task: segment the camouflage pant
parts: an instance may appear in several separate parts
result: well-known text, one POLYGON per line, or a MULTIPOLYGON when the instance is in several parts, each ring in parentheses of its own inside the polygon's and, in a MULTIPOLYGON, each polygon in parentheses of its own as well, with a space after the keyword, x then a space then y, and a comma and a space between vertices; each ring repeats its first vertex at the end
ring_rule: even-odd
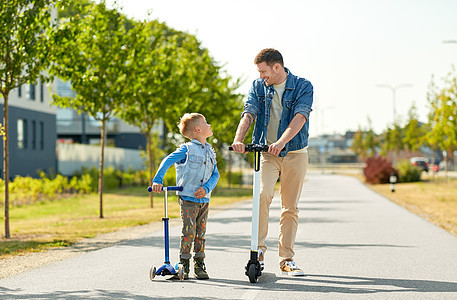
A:
POLYGON ((181 207, 181 216, 183 223, 181 240, 180 251, 180 259, 189 259, 192 257, 191 252, 192 242, 194 245, 194 258, 204 258, 205 256, 204 250, 205 246, 205 237, 209 203, 197 203, 179 198, 179 202, 181 207))

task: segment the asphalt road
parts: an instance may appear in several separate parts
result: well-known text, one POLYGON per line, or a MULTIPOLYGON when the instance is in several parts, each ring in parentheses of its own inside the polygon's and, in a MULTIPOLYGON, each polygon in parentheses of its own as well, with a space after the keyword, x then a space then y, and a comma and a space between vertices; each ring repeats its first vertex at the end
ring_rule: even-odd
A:
MULTIPOLYGON (((112 246, 0 280, 0 299, 190 299, 457 299, 457 238, 376 194, 352 177, 314 173, 308 174, 300 204, 299 229, 296 242, 296 261, 306 274, 303 278, 280 275, 277 254, 278 223, 280 210, 278 197, 272 203, 268 243, 269 250, 266 254, 265 269, 257 283, 251 284, 244 274, 244 268, 249 257, 250 239, 250 203, 246 202, 235 208, 218 212, 210 216, 208 223, 206 261, 208 272, 211 278, 207 280, 170 281, 161 276, 151 281, 148 276, 149 269, 152 265, 161 266, 164 258, 162 230, 112 246)), ((177 262, 180 226, 170 228, 171 242, 170 255, 172 262, 177 262)))

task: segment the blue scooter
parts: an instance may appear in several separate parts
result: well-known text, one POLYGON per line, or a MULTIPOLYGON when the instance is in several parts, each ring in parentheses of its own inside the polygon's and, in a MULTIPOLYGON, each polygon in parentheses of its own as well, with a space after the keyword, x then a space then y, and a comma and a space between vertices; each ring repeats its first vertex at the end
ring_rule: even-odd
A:
MULTIPOLYGON (((165 256, 164 264, 157 269, 154 265, 151 268, 149 273, 151 281, 158 275, 164 276, 173 275, 177 275, 180 280, 184 280, 183 265, 177 262, 173 267, 170 263, 169 254, 169 222, 167 204, 167 191, 182 191, 184 187, 172 186, 168 186, 161 189, 164 191, 164 216, 162 219, 164 222, 165 256)), ((147 190, 152 193, 152 187, 150 185, 147 190)))

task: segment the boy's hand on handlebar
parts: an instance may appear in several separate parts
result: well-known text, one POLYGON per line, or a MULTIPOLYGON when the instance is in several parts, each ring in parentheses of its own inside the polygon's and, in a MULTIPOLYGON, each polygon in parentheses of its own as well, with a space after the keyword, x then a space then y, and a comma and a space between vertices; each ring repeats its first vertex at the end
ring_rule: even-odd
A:
POLYGON ((153 183, 152 188, 153 192, 159 193, 162 192, 163 185, 158 183, 153 183))
POLYGON ((243 143, 239 142, 234 142, 232 145, 233 152, 234 151, 238 153, 247 153, 245 149, 245 145, 243 143))
POLYGON ((203 198, 206 194, 206 192, 205 188, 201 187, 199 188, 198 188, 194 194, 197 199, 203 198))

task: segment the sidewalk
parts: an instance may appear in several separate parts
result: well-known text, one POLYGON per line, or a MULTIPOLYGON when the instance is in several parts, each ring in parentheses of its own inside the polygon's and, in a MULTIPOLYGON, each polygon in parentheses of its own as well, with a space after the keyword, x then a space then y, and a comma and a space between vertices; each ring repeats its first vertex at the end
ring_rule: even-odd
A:
MULTIPOLYGON (((280 213, 279 198, 275 197, 271 208, 269 234, 267 241, 268 249, 265 256, 265 269, 257 283, 251 284, 243 270, 249 258, 250 241, 251 203, 247 202, 235 207, 212 214, 209 219, 206 240, 206 266, 211 279, 205 280, 168 281, 160 277, 151 282, 148 275, 150 265, 162 265, 164 255, 162 230, 156 230, 109 247, 91 252, 8 278, 0 279, 0 299, 154 299, 332 299, 457 299, 457 238, 443 230, 378 195, 354 178, 349 176, 323 174, 311 171, 307 177, 299 205, 300 210, 299 225, 295 248, 295 260, 305 273, 303 277, 293 277, 279 274, 277 248, 278 225, 280 213)), ((181 226, 172 226, 170 230, 170 258, 173 263, 177 261, 181 226)))
POLYGON ((457 298, 457 241, 456 237, 378 195, 354 178, 334 175, 322 175, 318 173, 310 173, 304 188, 300 224, 301 241, 297 240, 297 248, 304 256, 297 256, 305 259, 303 268, 316 277, 317 282, 326 281, 335 285, 342 291, 346 290, 350 293, 364 293, 383 298, 407 296, 418 299, 427 298, 448 299, 457 298))
MULTIPOLYGON (((250 299, 352 299, 356 298, 371 299, 457 299, 457 238, 445 231, 375 193, 355 178, 347 176, 323 174, 319 171, 311 171, 307 176, 299 205, 299 227, 295 247, 295 260, 305 273, 305 277, 295 278, 280 275, 277 263, 277 240, 280 209, 278 196, 271 205, 269 233, 267 244, 269 248, 266 254, 264 277, 259 278, 258 287, 251 292, 250 299)), ((223 250, 225 245, 232 244, 219 237, 225 229, 216 227, 215 223, 229 224, 244 221, 239 212, 227 211, 214 218, 208 228, 212 234, 207 237, 209 245, 218 245, 217 249, 223 250)), ((225 236, 228 241, 233 236, 242 236, 242 231, 234 231, 231 236, 225 236)), ((249 235, 246 241, 246 254, 249 248, 249 235)))

